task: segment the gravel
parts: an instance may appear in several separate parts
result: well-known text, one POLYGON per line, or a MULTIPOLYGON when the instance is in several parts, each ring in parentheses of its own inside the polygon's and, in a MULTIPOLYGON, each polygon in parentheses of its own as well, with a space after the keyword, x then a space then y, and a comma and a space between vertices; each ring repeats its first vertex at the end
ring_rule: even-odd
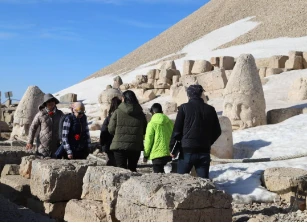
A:
POLYGON ((233 41, 220 47, 221 48, 242 44, 259 40, 269 39, 281 37, 301 37, 306 35, 307 31, 307 13, 306 0, 212 0, 196 11, 167 30, 119 60, 91 75, 87 78, 102 76, 111 73, 118 74, 135 68, 143 64, 163 57, 178 51, 188 44, 215 30, 250 16, 256 16, 253 20, 261 22, 260 25, 246 34, 241 36, 233 41))

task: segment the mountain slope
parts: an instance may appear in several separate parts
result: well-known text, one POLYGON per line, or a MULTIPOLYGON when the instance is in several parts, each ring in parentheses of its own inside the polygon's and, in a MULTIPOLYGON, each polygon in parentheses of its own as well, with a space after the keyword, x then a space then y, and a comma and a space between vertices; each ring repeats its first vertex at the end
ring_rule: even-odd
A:
MULTIPOLYGON (((306 0, 212 0, 196 11, 167 30, 114 63, 100 70, 86 78, 97 77, 112 73, 122 73, 133 69, 141 65, 177 52, 190 43, 215 30, 250 16, 255 16, 254 20, 261 23, 258 27, 244 35, 220 47, 220 48, 238 45, 259 40, 270 39, 281 37, 301 37, 307 35, 307 13, 306 0)), ((179 59, 181 54, 174 57, 179 59)))

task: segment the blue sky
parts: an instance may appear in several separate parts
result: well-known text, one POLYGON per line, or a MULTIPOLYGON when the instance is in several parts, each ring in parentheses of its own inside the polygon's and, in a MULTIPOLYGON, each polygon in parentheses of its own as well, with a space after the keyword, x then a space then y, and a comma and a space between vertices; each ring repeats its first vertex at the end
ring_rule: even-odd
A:
POLYGON ((164 31, 205 4, 209 0, 0 0, 0 91, 2 91, 2 103, 4 99, 4 92, 13 90, 13 99, 20 99, 29 85, 38 85, 44 93, 54 93, 75 84, 96 71, 114 62, 164 31))

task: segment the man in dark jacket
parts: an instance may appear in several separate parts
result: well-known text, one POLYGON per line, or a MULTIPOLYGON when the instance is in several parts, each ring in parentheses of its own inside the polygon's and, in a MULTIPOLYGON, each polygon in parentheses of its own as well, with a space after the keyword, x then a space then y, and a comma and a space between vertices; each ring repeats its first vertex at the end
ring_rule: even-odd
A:
MULTIPOLYGON (((201 85, 192 85, 186 90, 189 98, 189 102, 181 105, 179 109, 175 123, 170 146, 171 152, 176 140, 177 141, 181 141, 181 149, 178 162, 177 171, 180 174, 190 173, 191 169, 195 167, 198 176, 204 178, 209 178, 210 156, 211 145, 216 141, 221 134, 221 130, 216 111, 213 107, 205 103, 201 97, 204 90, 201 85)), ((174 153, 170 155, 174 157, 174 153)))

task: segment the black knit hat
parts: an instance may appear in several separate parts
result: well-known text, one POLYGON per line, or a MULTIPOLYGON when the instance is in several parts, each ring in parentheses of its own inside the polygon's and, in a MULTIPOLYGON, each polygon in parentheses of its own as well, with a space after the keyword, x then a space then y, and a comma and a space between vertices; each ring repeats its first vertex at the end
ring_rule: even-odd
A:
POLYGON ((200 98, 204 90, 202 86, 200 85, 190 85, 187 90, 187 94, 189 98, 200 98))

